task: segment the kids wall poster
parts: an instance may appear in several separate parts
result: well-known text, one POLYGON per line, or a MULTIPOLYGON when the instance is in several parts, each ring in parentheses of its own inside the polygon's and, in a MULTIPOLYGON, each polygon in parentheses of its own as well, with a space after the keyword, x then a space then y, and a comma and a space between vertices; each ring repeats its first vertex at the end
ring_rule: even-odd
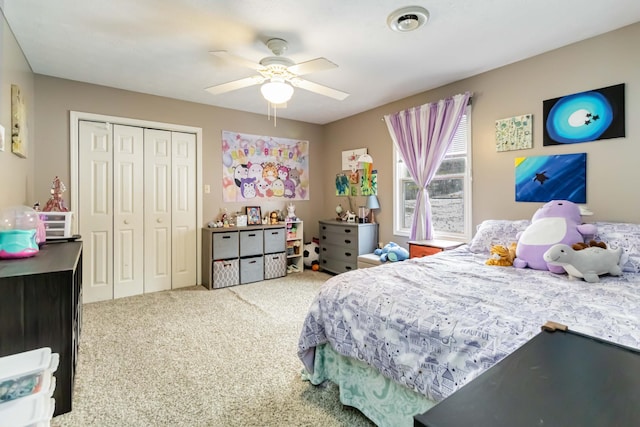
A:
POLYGON ((625 83, 583 92, 543 101, 543 117, 544 123, 543 146, 579 143, 621 137, 625 137, 625 83))
POLYGON ((553 200, 567 200, 577 203, 586 203, 586 153, 542 156, 519 157, 515 159, 515 185, 516 201, 531 202, 547 202, 553 200))
POLYGON ((246 134, 228 131, 222 131, 223 201, 228 202, 237 202, 281 199, 286 200, 309 200, 309 174, 308 141, 246 134))

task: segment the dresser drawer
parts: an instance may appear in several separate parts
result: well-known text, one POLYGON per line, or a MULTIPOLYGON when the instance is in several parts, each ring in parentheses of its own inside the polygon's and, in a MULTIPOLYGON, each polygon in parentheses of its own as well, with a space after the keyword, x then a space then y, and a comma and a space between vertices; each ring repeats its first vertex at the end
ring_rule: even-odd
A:
POLYGON ((338 274, 357 269, 357 256, 356 258, 356 262, 348 262, 332 258, 328 258, 320 257, 320 266, 322 270, 326 270, 338 274))
POLYGON ((333 245, 329 245, 323 244, 320 248, 320 257, 324 259, 326 258, 330 258, 343 261, 356 266, 357 264, 358 251, 357 248, 352 248, 341 246, 333 245))
POLYGON ((286 250, 285 239, 285 229, 283 226, 282 228, 264 229, 264 253, 268 254, 273 253, 283 252, 286 250))
POLYGON ((321 246, 325 244, 342 246, 356 249, 358 246, 358 234, 356 230, 345 229, 349 231, 342 230, 342 232, 324 231, 321 232, 321 236, 320 243, 321 246))
POLYGON ((257 230, 248 230, 240 232, 240 257, 259 255, 263 255, 263 229, 257 230))
POLYGON ((238 233, 234 231, 235 232, 213 233, 213 259, 219 260, 220 259, 238 258, 238 233))

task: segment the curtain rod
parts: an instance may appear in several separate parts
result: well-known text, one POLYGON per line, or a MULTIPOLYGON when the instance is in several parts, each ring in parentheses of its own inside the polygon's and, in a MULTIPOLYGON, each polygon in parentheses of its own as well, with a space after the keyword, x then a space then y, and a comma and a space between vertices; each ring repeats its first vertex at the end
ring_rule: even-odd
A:
MULTIPOLYGON (((473 105, 472 104, 472 102, 473 96, 470 96, 468 99, 467 106, 473 105)), ((381 119, 381 121, 384 121, 384 115, 381 119)), ((410 108, 412 108, 411 106, 410 108)))

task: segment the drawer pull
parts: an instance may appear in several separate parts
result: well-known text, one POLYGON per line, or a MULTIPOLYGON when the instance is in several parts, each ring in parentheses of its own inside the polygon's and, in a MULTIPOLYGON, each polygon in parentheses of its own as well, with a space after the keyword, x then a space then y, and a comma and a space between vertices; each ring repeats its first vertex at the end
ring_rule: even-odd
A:
POLYGON ((323 226, 322 229, 325 230, 326 230, 326 226, 323 226))
POLYGON ((323 264, 326 264, 328 262, 325 260, 323 260, 323 264))
POLYGON ((273 232, 270 234, 275 235, 279 234, 279 232, 273 232))
POLYGON ((323 251, 327 251, 327 248, 325 247, 322 248, 323 251))
POLYGON ((326 236, 322 236, 322 239, 326 239, 327 237, 326 236))
POLYGON ((353 268, 350 266, 345 266, 346 271, 347 270, 351 270, 353 268))
POLYGON ((254 264, 258 261, 253 260, 248 262, 250 263, 248 264, 254 264))
POLYGON ((347 252, 346 251, 345 256, 350 257, 353 255, 349 252, 347 252))
POLYGON ((350 233, 351 231, 351 229, 348 229, 348 228, 344 230, 346 234, 347 233, 350 233))
POLYGON ((223 239, 229 239, 232 237, 230 236, 222 236, 223 239))
POLYGON ((351 240, 347 239, 345 239, 345 243, 350 244, 351 242, 351 240))
POLYGON ((254 237, 257 235, 253 233, 251 233, 247 235, 250 237, 254 237))

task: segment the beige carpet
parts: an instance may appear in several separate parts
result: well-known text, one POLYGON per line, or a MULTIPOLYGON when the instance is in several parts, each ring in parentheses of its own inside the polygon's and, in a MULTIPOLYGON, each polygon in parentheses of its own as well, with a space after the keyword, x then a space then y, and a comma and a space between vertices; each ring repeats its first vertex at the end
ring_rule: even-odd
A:
POLYGON ((316 387, 300 379, 302 366, 296 354, 298 336, 306 311, 320 286, 329 276, 318 272, 307 271, 279 279, 210 291, 201 286, 84 305, 82 336, 72 412, 53 419, 52 426, 355 426, 373 426, 361 413, 340 403, 336 386, 316 387))

